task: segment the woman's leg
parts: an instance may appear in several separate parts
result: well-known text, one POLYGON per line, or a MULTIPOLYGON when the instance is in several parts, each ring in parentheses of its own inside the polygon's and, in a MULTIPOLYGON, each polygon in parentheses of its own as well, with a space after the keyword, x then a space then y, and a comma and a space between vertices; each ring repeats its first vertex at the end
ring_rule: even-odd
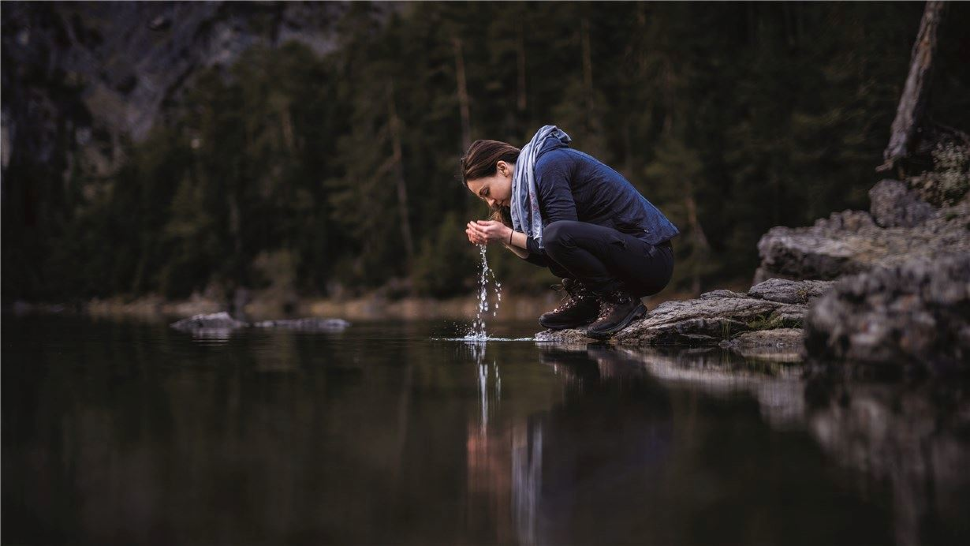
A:
POLYGON ((657 247, 632 236, 607 227, 576 221, 559 221, 548 224, 543 231, 543 243, 547 255, 573 277, 581 281, 591 290, 600 294, 607 294, 619 291, 627 292, 637 298, 656 293, 663 289, 669 281, 673 270, 672 250, 668 245, 657 247))

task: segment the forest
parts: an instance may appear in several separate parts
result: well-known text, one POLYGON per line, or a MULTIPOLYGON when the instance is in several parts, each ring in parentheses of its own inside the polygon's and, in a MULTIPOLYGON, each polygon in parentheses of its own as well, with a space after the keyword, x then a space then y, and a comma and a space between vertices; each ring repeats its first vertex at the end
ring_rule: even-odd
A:
MULTIPOLYGON (((337 23, 338 47, 323 57, 299 43, 249 49, 237 63, 194 73, 188 90, 170 103, 145 140, 124 142, 126 163, 110 177, 95 177, 77 164, 61 181, 59 168, 13 164, 4 175, 28 180, 43 208, 24 212, 17 200, 3 199, 3 300, 64 301, 96 297, 159 294, 175 299, 206 290, 285 288, 305 296, 340 297, 380 292, 390 297, 419 296, 446 297, 467 293, 476 278, 477 252, 463 235, 465 221, 487 217, 489 210, 462 186, 457 165, 465 147, 483 137, 523 145, 542 124, 555 124, 573 136, 573 145, 617 169, 682 230, 674 244, 677 266, 670 290, 695 293, 729 282, 749 281, 758 260, 756 242, 772 225, 803 226, 836 210, 867 207, 867 191, 876 180, 924 6, 919 3, 419 3, 388 12, 368 3, 352 3, 337 23)), ((940 123, 970 128, 970 40, 967 36, 970 8, 951 5, 941 36, 928 117, 940 123)), ((536 291, 555 279, 506 252, 491 251, 488 258, 504 286, 518 292, 536 291)))

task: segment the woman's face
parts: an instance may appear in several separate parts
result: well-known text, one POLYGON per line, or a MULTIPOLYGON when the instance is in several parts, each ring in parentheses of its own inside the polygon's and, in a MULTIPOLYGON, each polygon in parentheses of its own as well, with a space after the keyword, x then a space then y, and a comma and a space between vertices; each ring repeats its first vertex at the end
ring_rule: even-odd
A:
POLYGON ((467 186, 471 192, 486 202, 490 208, 506 207, 510 206, 513 166, 505 162, 500 160, 497 164, 496 174, 491 176, 467 181, 467 186))

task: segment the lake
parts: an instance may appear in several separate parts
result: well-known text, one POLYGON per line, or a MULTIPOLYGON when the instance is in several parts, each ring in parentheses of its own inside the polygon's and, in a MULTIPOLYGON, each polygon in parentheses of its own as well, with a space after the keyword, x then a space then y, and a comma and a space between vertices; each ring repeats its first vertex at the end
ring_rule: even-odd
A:
MULTIPOLYGON (((54 316, 2 317, 2 487, 3 539, 6 544, 622 544, 970 544, 970 409, 963 385, 922 379, 862 380, 840 375, 808 376, 797 365, 741 359, 716 349, 626 350, 605 346, 556 346, 523 339, 472 344, 455 340, 468 326, 451 322, 359 323, 340 333, 241 331, 228 336, 194 337, 155 323, 54 316)), ((531 322, 488 325, 491 336, 530 338, 537 329, 531 322)))

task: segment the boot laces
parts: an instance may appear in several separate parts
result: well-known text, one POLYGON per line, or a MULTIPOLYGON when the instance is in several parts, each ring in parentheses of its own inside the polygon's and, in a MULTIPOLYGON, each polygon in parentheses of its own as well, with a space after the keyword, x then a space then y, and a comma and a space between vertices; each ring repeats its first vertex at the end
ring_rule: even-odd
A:
POLYGON ((617 291, 606 295, 601 298, 600 311, 598 315, 598 320, 602 320, 608 317, 614 310, 616 306, 627 302, 631 300, 631 297, 625 293, 617 291))
POLYGON ((573 281, 571 288, 567 288, 565 283, 561 284, 552 285, 552 288, 557 291, 560 297, 560 302, 553 312, 559 312, 567 310, 575 306, 584 298, 589 296, 582 284, 577 281, 573 281))
POLYGON ((614 302, 604 299, 601 300, 600 309, 597 319, 602 320, 608 317, 612 312, 615 306, 614 302))

